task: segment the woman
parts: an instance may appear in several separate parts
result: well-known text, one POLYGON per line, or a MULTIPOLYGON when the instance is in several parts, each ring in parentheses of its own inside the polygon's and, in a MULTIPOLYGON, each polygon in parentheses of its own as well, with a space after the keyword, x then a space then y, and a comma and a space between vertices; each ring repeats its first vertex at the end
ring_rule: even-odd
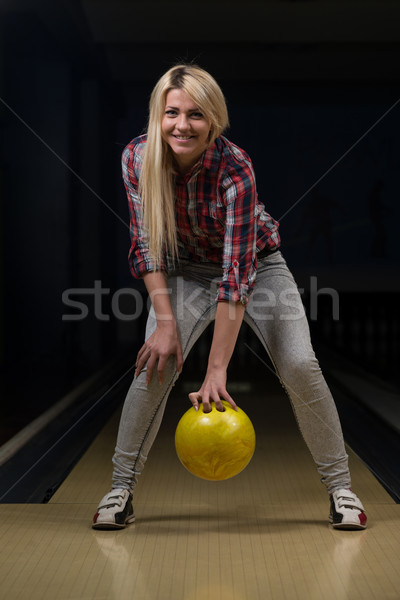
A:
POLYGON ((202 401, 205 412, 210 411, 213 401, 217 410, 223 410, 221 398, 237 408, 226 388, 226 373, 242 321, 246 321, 263 343, 290 398, 300 428, 329 494, 331 506, 330 521, 337 528, 363 529, 367 526, 363 505, 352 491, 347 456, 336 408, 311 346, 308 326, 296 285, 279 250, 278 225, 258 201, 252 163, 247 154, 221 135, 228 125, 228 115, 223 94, 215 80, 201 68, 191 65, 178 65, 169 70, 157 83, 151 95, 148 133, 134 139, 124 150, 122 164, 131 217, 131 244, 129 259, 132 275, 143 278, 152 303, 146 330, 146 341, 138 353, 135 377, 124 404, 113 462, 114 466, 112 489, 100 502, 92 525, 98 529, 116 529, 134 521, 132 494, 160 425, 168 396, 193 345, 212 320, 215 324, 205 377, 200 389, 188 395, 196 410, 202 401))

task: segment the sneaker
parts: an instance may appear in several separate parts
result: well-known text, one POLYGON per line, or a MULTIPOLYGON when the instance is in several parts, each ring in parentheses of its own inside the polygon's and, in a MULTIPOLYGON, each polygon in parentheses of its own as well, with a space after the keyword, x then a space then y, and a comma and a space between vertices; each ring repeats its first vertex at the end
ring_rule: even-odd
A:
POLYGON ((363 505, 357 496, 349 489, 342 488, 334 491, 330 497, 330 502, 331 508, 329 517, 329 521, 335 529, 365 529, 367 526, 367 518, 365 514, 363 505))
POLYGON ((98 506, 96 514, 94 516, 92 526, 95 529, 123 529, 127 524, 135 522, 135 518, 132 503, 132 496, 129 490, 117 488, 112 490, 102 498, 98 506))

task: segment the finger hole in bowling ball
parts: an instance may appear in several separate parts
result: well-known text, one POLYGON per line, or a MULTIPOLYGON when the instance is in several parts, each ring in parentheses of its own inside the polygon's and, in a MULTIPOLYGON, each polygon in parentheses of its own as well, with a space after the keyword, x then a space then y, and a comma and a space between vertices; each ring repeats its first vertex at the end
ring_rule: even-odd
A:
POLYGON ((211 405, 209 410, 206 410, 205 407, 204 403, 203 405, 203 412, 204 414, 208 414, 212 412, 213 408, 213 405, 215 405, 215 409, 219 412, 225 412, 226 410, 226 409, 222 404, 222 409, 221 409, 216 406, 214 401, 211 401, 211 405))

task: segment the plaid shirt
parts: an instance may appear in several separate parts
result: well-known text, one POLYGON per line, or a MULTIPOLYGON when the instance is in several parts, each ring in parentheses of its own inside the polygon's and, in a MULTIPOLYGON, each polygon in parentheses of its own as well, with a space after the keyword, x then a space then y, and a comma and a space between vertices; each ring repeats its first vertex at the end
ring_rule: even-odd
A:
MULTIPOLYGON (((257 267, 256 253, 263 249, 276 250, 280 244, 278 229, 279 224, 266 212, 263 204, 258 201, 253 167, 250 158, 245 152, 221 135, 204 153, 201 158, 185 176, 175 175, 175 203, 179 258, 193 262, 221 264, 222 278, 219 285, 217 300, 239 301, 246 304, 254 286, 257 267)), ((132 275, 136 278, 156 268, 149 252, 147 235, 144 229, 141 202, 137 192, 146 140, 146 134, 132 140, 125 149, 122 156, 122 170, 129 203, 131 244, 128 259, 132 275)), ((165 258, 158 269, 168 271, 168 262, 165 258)))

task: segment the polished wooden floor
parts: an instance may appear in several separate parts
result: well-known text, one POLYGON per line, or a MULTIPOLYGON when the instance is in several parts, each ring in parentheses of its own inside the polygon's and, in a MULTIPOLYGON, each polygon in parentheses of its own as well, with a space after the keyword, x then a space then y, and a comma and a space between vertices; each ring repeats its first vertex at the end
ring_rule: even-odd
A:
POLYGON ((174 451, 173 432, 179 415, 188 407, 180 389, 170 399, 166 417, 133 500, 138 522, 121 531, 93 531, 90 522, 98 501, 109 488, 111 468, 110 459, 115 441, 118 414, 109 422, 48 504, 36 505, 0 505, 1 554, 0 597, 9 600, 112 600, 116 599, 155 600, 342 600, 400 599, 400 509, 356 456, 350 453, 354 489, 366 505, 369 521, 368 530, 355 532, 333 530, 328 524, 328 500, 297 427, 283 392, 276 386, 266 394, 236 393, 236 399, 253 420, 258 438, 254 459, 242 474, 226 482, 208 482, 192 477, 180 464, 174 451))

